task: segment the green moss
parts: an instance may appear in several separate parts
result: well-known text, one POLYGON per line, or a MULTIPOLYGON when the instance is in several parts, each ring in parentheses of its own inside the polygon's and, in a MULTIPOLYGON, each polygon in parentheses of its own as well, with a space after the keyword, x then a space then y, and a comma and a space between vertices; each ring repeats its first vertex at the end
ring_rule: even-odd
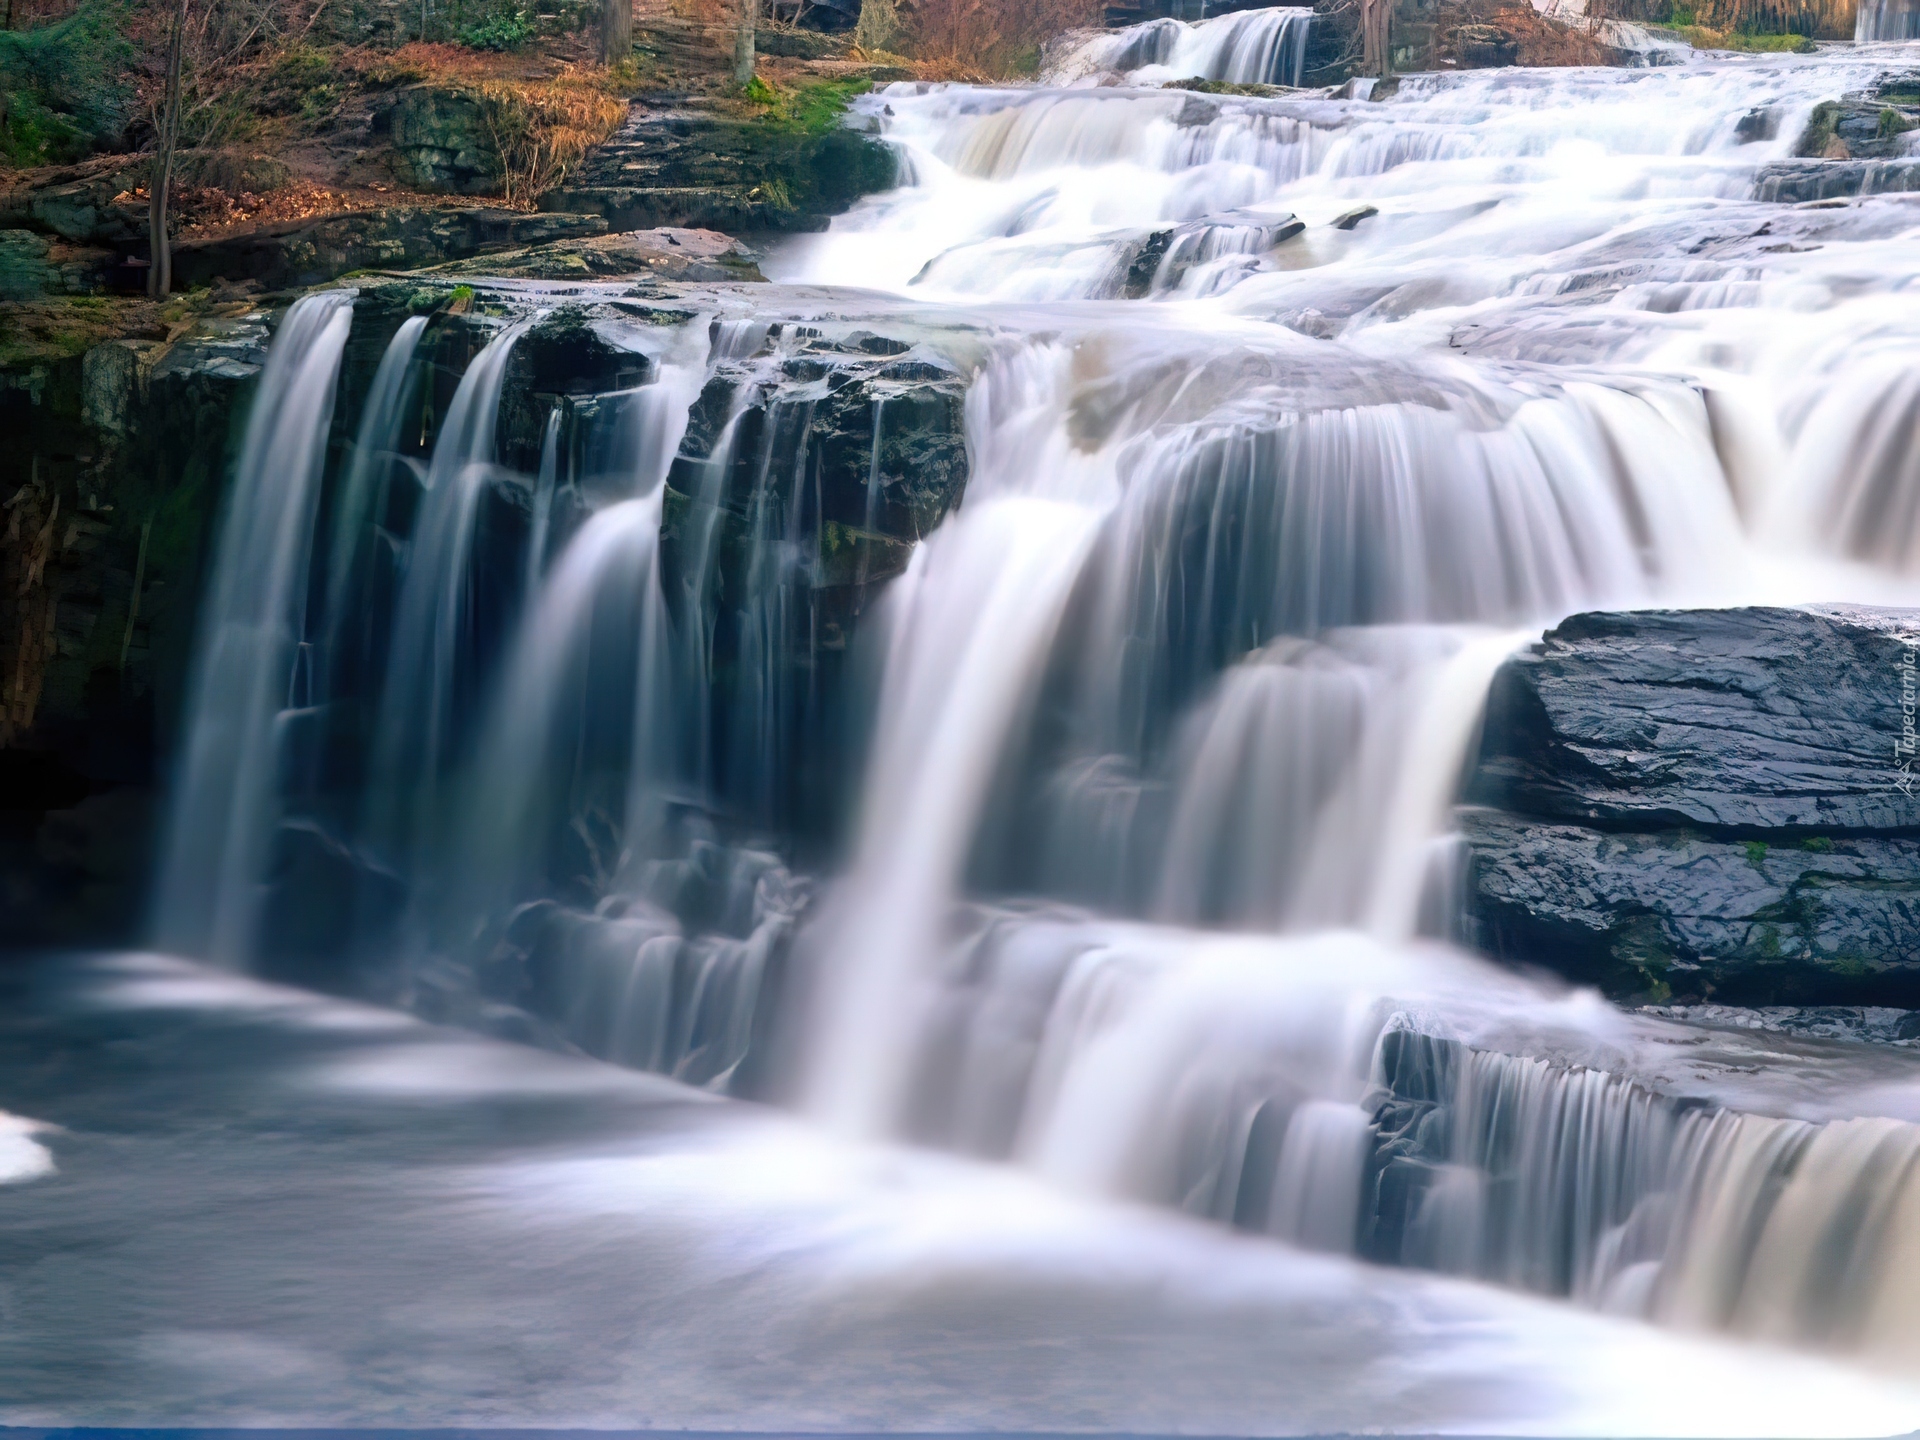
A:
POLYGON ((1830 837, 1807 837, 1802 842, 1802 848, 1811 852, 1824 854, 1834 852, 1834 842, 1830 837))
POLYGON ((0 126, 0 157, 17 166, 78 159, 94 147, 118 143, 133 115, 134 99, 127 65, 134 52, 123 34, 124 7, 112 0, 94 0, 58 23, 24 31, 0 31, 0 91, 7 95, 6 119, 0 126))
POLYGON ((1900 111, 1889 106, 1882 108, 1878 115, 1877 136, 1882 139, 1892 138, 1915 128, 1913 122, 1903 115, 1900 111))
POLYGON ((323 83, 334 75, 332 59, 325 52, 314 46, 302 43, 289 47, 275 60, 271 74, 272 83, 293 87, 305 87, 323 83))
POLYGON ((1632 918, 1614 932, 1610 948, 1614 959, 1623 972, 1624 989, 1643 995, 1653 1003, 1660 1003, 1670 998, 1673 990, 1666 976, 1677 957, 1659 917, 1643 914, 1632 918))
POLYGON ((1694 48, 1759 53, 1811 53, 1817 48, 1811 38, 1796 34, 1764 34, 1716 30, 1693 23, 1693 13, 1688 11, 1684 20, 1677 18, 1657 27, 1678 35, 1694 48))
POLYGON ((871 83, 865 79, 813 81, 789 89, 775 89, 756 76, 745 92, 748 98, 765 109, 758 123, 772 128, 807 135, 822 135, 838 127, 851 101, 871 89, 871 83))
POLYGON ((1769 849, 1765 842, 1751 840, 1744 843, 1743 848, 1747 863, 1764 874, 1764 866, 1769 849))
POLYGON ((659 86, 657 57, 651 52, 642 48, 636 43, 636 50, 609 68, 604 83, 612 93, 629 96, 659 86))

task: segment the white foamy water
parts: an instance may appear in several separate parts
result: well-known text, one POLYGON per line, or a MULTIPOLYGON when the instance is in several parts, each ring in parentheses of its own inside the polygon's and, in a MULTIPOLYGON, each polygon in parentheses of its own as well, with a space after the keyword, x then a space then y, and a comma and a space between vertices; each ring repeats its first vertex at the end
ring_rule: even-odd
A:
POLYGON ((0 1185, 16 1184, 41 1178, 54 1173, 56 1167, 51 1150, 34 1137, 49 1128, 42 1123, 0 1111, 0 1185))

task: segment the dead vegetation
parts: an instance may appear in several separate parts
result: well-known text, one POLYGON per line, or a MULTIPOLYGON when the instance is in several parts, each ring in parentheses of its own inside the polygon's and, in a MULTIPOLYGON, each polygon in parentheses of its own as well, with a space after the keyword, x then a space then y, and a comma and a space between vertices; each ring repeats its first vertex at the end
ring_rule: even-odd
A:
POLYGON ((508 205, 531 209, 540 194, 557 186, 591 149, 608 138, 627 116, 627 106, 593 81, 571 78, 546 82, 485 81, 476 86, 485 123, 504 172, 503 198, 508 205))

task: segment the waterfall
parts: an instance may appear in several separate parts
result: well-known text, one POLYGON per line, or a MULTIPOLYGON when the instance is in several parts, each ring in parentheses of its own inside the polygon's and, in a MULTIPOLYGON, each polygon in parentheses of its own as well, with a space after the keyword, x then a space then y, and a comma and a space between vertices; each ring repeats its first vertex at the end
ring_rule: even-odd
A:
POLYGON ((1300 85, 1313 10, 1270 6, 1192 23, 1171 19, 1154 20, 1091 38, 1053 59, 1045 78, 1057 84, 1106 73, 1123 75, 1135 85, 1193 78, 1237 84, 1300 85))
POLYGON ((1857 8, 1854 40, 1858 43, 1878 41, 1902 41, 1920 38, 1920 13, 1906 0, 1873 0, 1857 8))
POLYGON ((285 717, 308 703, 311 667, 301 651, 307 635, 307 581, 335 390, 351 319, 352 295, 327 292, 297 301, 282 321, 255 396, 241 453, 221 515, 212 568, 213 582, 201 616, 183 752, 177 765, 156 896, 155 939, 161 946, 238 965, 250 956, 260 895, 278 815, 276 801, 285 717))
POLYGON ((378 720, 372 799, 381 816, 375 827, 402 861, 422 841, 421 828, 430 822, 438 784, 457 744, 457 685, 462 677, 465 642, 469 639, 472 577, 468 568, 483 494, 496 478, 496 426, 501 390, 513 345, 531 322, 520 320, 492 337, 465 371, 436 438, 411 541, 391 639, 389 676, 378 720))
POLYGON ((1790 1114, 1724 1054, 1710 1078, 1672 1058, 1703 1035, 1466 956, 1447 912, 1461 852, 1452 814, 1493 670, 1544 627, 1583 609, 1904 596, 1920 567, 1908 216, 1897 198, 1774 203, 1815 107, 1882 82, 1884 58, 1750 57, 1661 69, 1408 75, 1386 100, 1160 88, 1165 81, 1298 82, 1309 12, 1270 9, 1088 38, 1034 86, 895 85, 858 102, 914 178, 767 262, 793 287, 688 296, 670 325, 608 293, 490 292, 485 313, 406 321, 390 339, 332 488, 321 462, 350 309, 341 296, 301 301, 277 336, 217 552, 163 895, 168 944, 241 958, 276 820, 324 832, 354 936, 334 951, 416 1008, 795 1109, 864 1140, 917 1142, 1021 1166, 1067 1190, 1167 1207, 1301 1247, 1464 1276, 1677 1326, 1865 1354, 1911 1337, 1920 1128, 1871 1095, 1790 1114), (275 724, 316 700, 295 657, 307 594, 321 594, 335 769, 306 790, 280 773, 275 724), (554 339, 590 333, 599 370, 552 384, 554 339), (444 410, 422 373, 480 341, 444 410))
POLYGON ((388 508, 388 489, 413 378, 410 370, 427 321, 423 315, 404 320, 385 349, 375 373, 335 509, 328 547, 328 573, 323 612, 328 619, 327 656, 330 669, 348 662, 346 638, 342 629, 354 611, 353 592, 365 590, 371 583, 368 567, 375 537, 388 508))

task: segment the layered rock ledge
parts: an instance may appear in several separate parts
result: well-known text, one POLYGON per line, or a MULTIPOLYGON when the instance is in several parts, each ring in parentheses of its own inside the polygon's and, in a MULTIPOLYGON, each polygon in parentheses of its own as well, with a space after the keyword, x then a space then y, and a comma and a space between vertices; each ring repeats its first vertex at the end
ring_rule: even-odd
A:
POLYGON ((1735 1005, 1920 1004, 1920 795, 1916 795, 1914 725, 1920 613, 1830 606, 1576 615, 1501 668, 1490 693, 1484 737, 1460 822, 1468 847, 1465 930, 1474 945, 1503 958, 1544 966, 1623 998, 1706 1000, 1735 1005))

